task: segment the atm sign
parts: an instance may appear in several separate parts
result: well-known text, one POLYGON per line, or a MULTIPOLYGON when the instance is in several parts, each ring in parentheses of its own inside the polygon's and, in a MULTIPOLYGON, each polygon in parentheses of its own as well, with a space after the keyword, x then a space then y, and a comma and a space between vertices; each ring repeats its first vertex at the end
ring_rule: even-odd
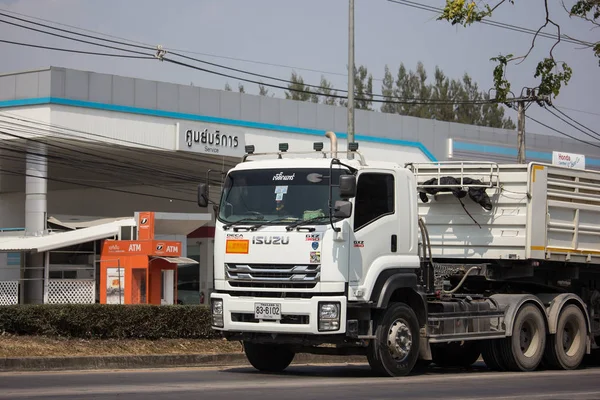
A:
POLYGON ((249 248, 249 240, 227 240, 226 243, 226 253, 231 254, 248 254, 249 248))

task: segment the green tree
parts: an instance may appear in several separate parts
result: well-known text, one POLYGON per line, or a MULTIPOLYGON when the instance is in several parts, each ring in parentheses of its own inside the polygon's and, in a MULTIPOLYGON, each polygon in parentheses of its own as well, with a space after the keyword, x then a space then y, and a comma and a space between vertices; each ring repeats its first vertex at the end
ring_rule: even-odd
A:
MULTIPOLYGON (((381 90, 384 100, 388 101, 392 101, 395 99, 394 92, 394 79, 389 68, 386 63, 384 76, 381 90)), ((386 113, 396 113, 396 105, 392 103, 383 103, 380 109, 381 112, 386 113)))
POLYGON ((261 84, 259 84, 259 95, 262 96, 268 96, 269 92, 268 88, 261 84))
MULTIPOLYGON (((497 64, 493 71, 493 76, 496 95, 496 99, 501 101, 506 99, 511 90, 511 85, 506 76, 506 71, 509 64, 517 61, 521 62, 529 56, 536 45, 536 40, 541 30, 551 25, 555 29, 557 40, 549 49, 547 55, 539 60, 533 75, 537 81, 538 95, 558 96, 563 86, 567 85, 572 75, 572 70, 565 61, 560 61, 555 58, 554 50, 560 42, 561 28, 553 19, 548 4, 548 0, 544 0, 539 12, 544 16, 543 23, 539 28, 533 38, 528 50, 524 55, 518 56, 501 54, 490 59, 497 64)), ((465 27, 492 16, 495 10, 507 2, 514 5, 514 0, 497 0, 493 6, 486 2, 476 2, 472 0, 446 0, 446 4, 438 20, 444 20, 449 22, 453 25, 460 24, 465 27)), ((600 26, 600 0, 578 0, 569 10, 562 1, 563 9, 571 16, 587 21, 594 27, 600 26)), ((600 58, 600 41, 593 43, 572 39, 593 50, 596 57, 600 58)))
POLYGON ((450 103, 444 103, 456 99, 456 84, 453 80, 452 85, 450 80, 443 72, 440 68, 436 66, 434 76, 434 83, 431 90, 431 97, 432 102, 431 109, 431 118, 442 121, 454 121, 454 113, 455 115, 454 105, 450 103))
POLYGON ((321 103, 329 105, 334 105, 334 106, 338 104, 337 98, 331 96, 337 96, 337 91, 333 90, 332 84, 323 76, 321 76, 320 87, 317 91, 321 96, 321 103))
POLYGON ((244 86, 240 83, 238 83, 238 91, 241 93, 245 93, 245 91, 244 86))
POLYGON ((302 77, 294 72, 292 72, 290 80, 291 82, 288 86, 289 91, 285 91, 285 98, 288 99, 302 101, 310 101, 318 104, 319 99, 318 94, 314 93, 314 91, 311 91, 311 87, 305 85, 302 77))
POLYGON ((383 104, 380 111, 422 118, 428 118, 445 121, 510 129, 514 130, 515 126, 511 119, 504 116, 504 108, 499 103, 483 104, 491 99, 488 93, 479 91, 478 86, 466 72, 460 80, 449 79, 440 68, 436 66, 432 84, 427 82, 427 73, 423 64, 419 62, 415 71, 409 70, 401 63, 394 83, 389 69, 386 65, 382 88, 382 94, 387 98, 392 89, 394 100, 403 102, 396 104, 383 104))
MULTIPOLYGON (((368 110, 372 110, 373 90, 373 78, 366 66, 362 65, 358 67, 354 66, 354 94, 355 98, 354 105, 355 109, 368 110)), ((340 99, 339 104, 344 107, 347 107, 348 103, 347 99, 340 99)))
POLYGON ((232 91, 232 90, 231 86, 227 83, 226 82, 224 89, 226 91, 232 91))

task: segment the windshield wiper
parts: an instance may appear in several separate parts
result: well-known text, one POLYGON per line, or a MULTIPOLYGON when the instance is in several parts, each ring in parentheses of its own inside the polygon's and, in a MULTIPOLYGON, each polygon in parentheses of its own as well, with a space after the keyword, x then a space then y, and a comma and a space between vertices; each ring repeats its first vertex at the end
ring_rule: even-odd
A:
POLYGON ((237 221, 226 224, 223 227, 224 230, 226 230, 235 225, 246 222, 259 221, 265 220, 264 219, 264 217, 260 216, 261 217, 257 216, 258 217, 253 217, 243 218, 237 221))
POLYGON ((288 220, 292 220, 297 221, 298 219, 299 218, 291 217, 280 217, 282 218, 277 218, 270 220, 264 222, 259 224, 254 225, 249 229, 252 230, 256 230, 261 227, 267 225, 277 222, 288 220))
POLYGON ((329 215, 325 215, 301 221, 288 225, 286 228, 287 231, 290 231, 297 227, 319 221, 325 219, 329 219, 329 215))

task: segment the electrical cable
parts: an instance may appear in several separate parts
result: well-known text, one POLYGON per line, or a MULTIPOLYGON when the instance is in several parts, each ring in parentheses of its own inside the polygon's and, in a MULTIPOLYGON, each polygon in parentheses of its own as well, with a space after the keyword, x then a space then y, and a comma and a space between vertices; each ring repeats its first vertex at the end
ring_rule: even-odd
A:
POLYGON ((3 43, 28 47, 38 48, 48 50, 67 52, 72 53, 93 55, 100 56, 105 56, 121 58, 138 59, 154 59, 154 56, 143 56, 123 55, 108 53, 102 53, 86 51, 73 49, 69 49, 53 47, 31 44, 29 43, 17 42, 0 39, 0 43, 3 43))
POLYGON ((571 111, 578 112, 591 115, 600 116, 600 113, 593 112, 589 111, 581 110, 567 107, 559 106, 554 106, 553 104, 553 107, 557 108, 571 111))
POLYGON ((547 107, 543 107, 544 111, 545 110, 551 114, 558 119, 575 129, 581 132, 587 136, 595 140, 599 140, 600 138, 599 136, 594 136, 566 120, 555 113, 548 108, 547 107))
MULTIPOLYGON (((67 154, 62 155, 58 154, 44 154, 8 145, 0 146, 1 154, 0 159, 18 162, 22 162, 24 157, 12 156, 5 154, 6 151, 21 156, 34 156, 26 161, 29 164, 49 167, 51 166, 65 169, 65 172, 75 170, 78 172, 85 171, 95 174, 101 173, 105 178, 122 178, 125 166, 118 168, 111 168, 108 165, 83 159, 77 159, 67 154)), ((107 185, 111 185, 128 184, 154 187, 158 189, 164 189, 168 186, 171 191, 189 195, 195 193, 191 188, 187 190, 178 188, 170 180, 160 181, 155 176, 148 173, 144 174, 136 174, 135 169, 128 167, 127 172, 127 183, 120 180, 107 180, 97 181, 107 185), (161 182, 164 186, 160 186, 161 182)), ((72 179, 64 179, 71 183, 77 183, 72 179)), ((0 131, 0 133, 7 134, 4 132, 0 131)), ((46 146, 50 147, 49 142, 46 146)), ((193 181, 186 181, 189 183, 193 181)))
MULTIPOLYGON (((521 33, 525 33, 531 35, 535 35, 550 39, 556 40, 560 39, 558 35, 544 32, 538 32, 535 30, 497 21, 486 19, 482 19, 479 23, 509 30, 521 33)), ((443 9, 438 7, 426 5, 407 0, 387 0, 388 2, 406 6, 417 9, 433 12, 439 14, 443 12, 443 9)), ((593 43, 570 38, 565 35, 561 35, 560 40, 568 43, 580 45, 593 46, 593 43)))
MULTIPOLYGON (((105 147, 107 146, 119 149, 123 149, 122 145, 107 142, 107 140, 136 146, 144 146, 135 150, 155 157, 158 155, 151 150, 158 150, 165 153, 159 156, 166 159, 171 159, 177 162, 184 161, 188 161, 200 164, 203 160, 189 153, 176 154, 168 152, 166 148, 119 138, 98 134, 54 124, 49 124, 44 121, 26 117, 18 116, 9 112, 4 111, 0 111, 0 117, 4 117, 22 122, 35 124, 52 129, 51 133, 77 139, 85 139, 99 144, 105 147), (60 131, 65 131, 71 133, 65 133, 60 131), (87 137, 82 138, 83 134, 87 137)), ((203 158, 214 162, 221 161, 222 157, 204 154, 201 154, 203 158)))
POLYGON ((157 48, 149 45, 139 45, 127 43, 121 40, 122 41, 110 40, 112 39, 98 38, 97 36, 89 35, 60 28, 54 27, 50 25, 44 24, 38 22, 34 22, 26 19, 17 17, 1 12, 0 11, 0 16, 4 16, 10 18, 24 22, 52 29, 63 32, 68 33, 76 34, 80 36, 98 40, 102 40, 110 43, 125 45, 141 49, 150 50, 154 50, 157 48))
MULTIPOLYGON (((196 181, 198 177, 194 174, 190 174, 189 170, 182 170, 178 173, 176 170, 172 172, 151 166, 141 164, 137 164, 130 159, 118 158, 114 158, 115 152, 99 150, 92 152, 87 152, 81 149, 81 144, 66 142, 61 146, 54 143, 45 143, 47 146, 68 151, 78 155, 84 154, 98 161, 91 161, 93 165, 109 166, 121 176, 123 169, 128 169, 128 175, 138 173, 144 178, 151 177, 154 181, 158 178, 163 178, 169 182, 178 181, 184 183, 196 181), (115 163, 109 163, 106 161, 112 161, 115 163), (72 149, 67 146, 72 146, 72 149)), ((31 135, 38 135, 45 136, 51 133, 53 137, 64 136, 82 141, 81 135, 66 134, 55 130, 48 130, 36 129, 32 127, 17 123, 11 122, 8 127, 3 128, 31 135)), ((164 152, 164 154, 157 154, 148 150, 140 149, 135 149, 139 153, 146 153, 154 160, 160 158, 166 161, 171 160, 175 162, 181 162, 185 157, 166 152, 164 148, 157 148, 164 152)), ((208 170, 217 160, 216 159, 212 162, 204 157, 200 158, 196 157, 188 159, 194 163, 195 168, 201 167, 208 170)), ((9 136, 16 138, 33 141, 37 140, 5 132, 9 136)), ((89 141, 106 146, 106 141, 95 139, 89 141)), ((0 120, 0 124, 5 124, 8 122, 0 120)), ((111 139, 101 135, 95 135, 107 139, 111 139)), ((118 149, 124 149, 124 146, 117 146, 118 149)), ((134 142, 137 146, 141 145, 141 143, 134 142)), ((170 166, 173 168, 179 168, 176 166, 170 166)), ((229 168, 232 163, 228 163, 229 168)))
MULTIPOLYGON (((425 101, 421 100, 410 101, 394 100, 383 100, 355 97, 355 101, 359 102, 362 101, 373 103, 392 104, 401 104, 416 105, 420 104, 429 105, 445 105, 468 104, 470 105, 500 103, 500 101, 491 99, 487 100, 457 101, 443 101, 429 100, 425 101)), ((163 61, 209 73, 242 81, 284 90, 288 90, 301 93, 316 95, 322 95, 319 93, 286 87, 278 85, 268 84, 256 81, 210 70, 168 58, 162 56, 161 60, 163 61)), ((343 99, 347 99, 347 96, 346 96, 332 94, 325 97, 343 99)))
POLYGON ((184 199, 166 196, 157 195, 114 188, 108 188, 103 186, 93 185, 82 183, 78 183, 67 181, 62 179, 46 177, 40 177, 36 175, 27 174, 27 173, 9 170, 0 167, 0 172, 6 172, 4 173, 20 176, 30 177, 42 179, 49 181, 52 181, 90 188, 110 191, 128 194, 168 200, 186 202, 195 203, 195 201, 190 199, 184 199))
POLYGON ((600 145, 594 144, 565 133, 557 129, 543 123, 527 115, 525 115, 525 117, 533 121, 546 128, 556 132, 564 136, 566 136, 577 141, 587 144, 594 147, 600 148, 600 145))
MULTIPOLYGON (((296 70, 300 70, 317 73, 347 77, 348 75, 344 73, 329 71, 315 69, 268 62, 214 54, 194 51, 186 49, 180 49, 168 47, 163 48, 169 52, 175 52, 198 55, 249 63, 296 70)), ((91 33, 98 35, 105 36, 109 38, 118 39, 124 42, 128 42, 141 45, 140 47, 144 46, 149 49, 157 49, 154 45, 147 43, 126 38, 76 26, 34 16, 0 8, 0 11, 25 17, 32 19, 91 33)), ((376 81, 383 81, 383 78, 372 78, 376 81)))
POLYGON ((552 108, 556 110, 559 113, 571 121, 593 133, 599 137, 600 137, 600 133, 599 133, 584 125, 579 122, 557 108, 553 105, 552 104, 552 108))
POLYGON ((74 38, 56 33, 46 31, 39 29, 8 21, 0 19, 0 23, 6 24, 41 33, 48 35, 78 42, 92 45, 126 52, 146 56, 149 54, 129 49, 125 49, 118 47, 93 42, 81 39, 74 38))
MULTIPOLYGON (((287 90, 306 94, 322 96, 328 98, 347 99, 347 96, 332 94, 324 94, 307 90, 293 88, 256 81, 198 67, 185 63, 162 57, 160 61, 167 61, 178 65, 237 80, 278 89, 287 90)), ((456 101, 439 101, 430 99, 408 98, 404 100, 377 100, 370 98, 364 98, 356 97, 354 101, 364 101, 373 103, 396 104, 481 104, 500 103, 493 100, 484 100, 476 101, 472 100, 456 101)), ((143 55, 147 58, 152 58, 145 53, 137 51, 88 41, 54 33, 3 20, 0 19, 0 23, 4 23, 26 29, 53 36, 59 37, 78 42, 143 55)), ((294 84, 294 82, 289 80, 274 77, 262 74, 258 74, 239 69, 226 66, 175 53, 171 53, 176 56, 187 59, 221 68, 232 70, 245 74, 262 77, 273 80, 294 84)), ((100 40, 116 42, 112 40, 100 38, 58 28, 50 27, 50 28, 100 40)), ((335 91, 347 94, 347 90, 339 90, 332 87, 330 88, 317 85, 303 84, 306 87, 310 87, 335 91)), ((48 27, 48 25, 30 21, 0 13, 0 14, 36 25, 48 27)), ((369 93, 369 97, 377 97, 388 98, 391 96, 369 93)), ((143 47, 122 42, 118 43, 122 45, 126 45, 138 47, 143 47)))

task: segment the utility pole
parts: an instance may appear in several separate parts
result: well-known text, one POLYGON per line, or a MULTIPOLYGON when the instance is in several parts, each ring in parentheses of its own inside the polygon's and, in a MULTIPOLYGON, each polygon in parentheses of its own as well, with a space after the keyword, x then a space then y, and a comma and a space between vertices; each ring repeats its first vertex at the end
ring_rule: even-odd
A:
POLYGON ((525 100, 519 100, 518 103, 518 150, 517 161, 520 165, 526 163, 525 150, 525 100))
POLYGON ((520 165, 526 163, 525 117, 525 113, 529 103, 536 102, 541 106, 545 103, 550 105, 550 96, 537 94, 535 89, 529 88, 524 88, 520 97, 507 99, 503 103, 512 108, 512 103, 517 103, 518 120, 517 123, 517 144, 518 146, 517 161, 520 165), (522 94, 524 90, 526 94, 522 94))
MULTIPOLYGON (((348 48, 348 93, 347 116, 347 140, 348 144, 354 142, 354 67, 354 0, 349 0, 349 25, 348 48)), ((353 159, 353 154, 348 148, 347 153, 349 159, 353 159)))

